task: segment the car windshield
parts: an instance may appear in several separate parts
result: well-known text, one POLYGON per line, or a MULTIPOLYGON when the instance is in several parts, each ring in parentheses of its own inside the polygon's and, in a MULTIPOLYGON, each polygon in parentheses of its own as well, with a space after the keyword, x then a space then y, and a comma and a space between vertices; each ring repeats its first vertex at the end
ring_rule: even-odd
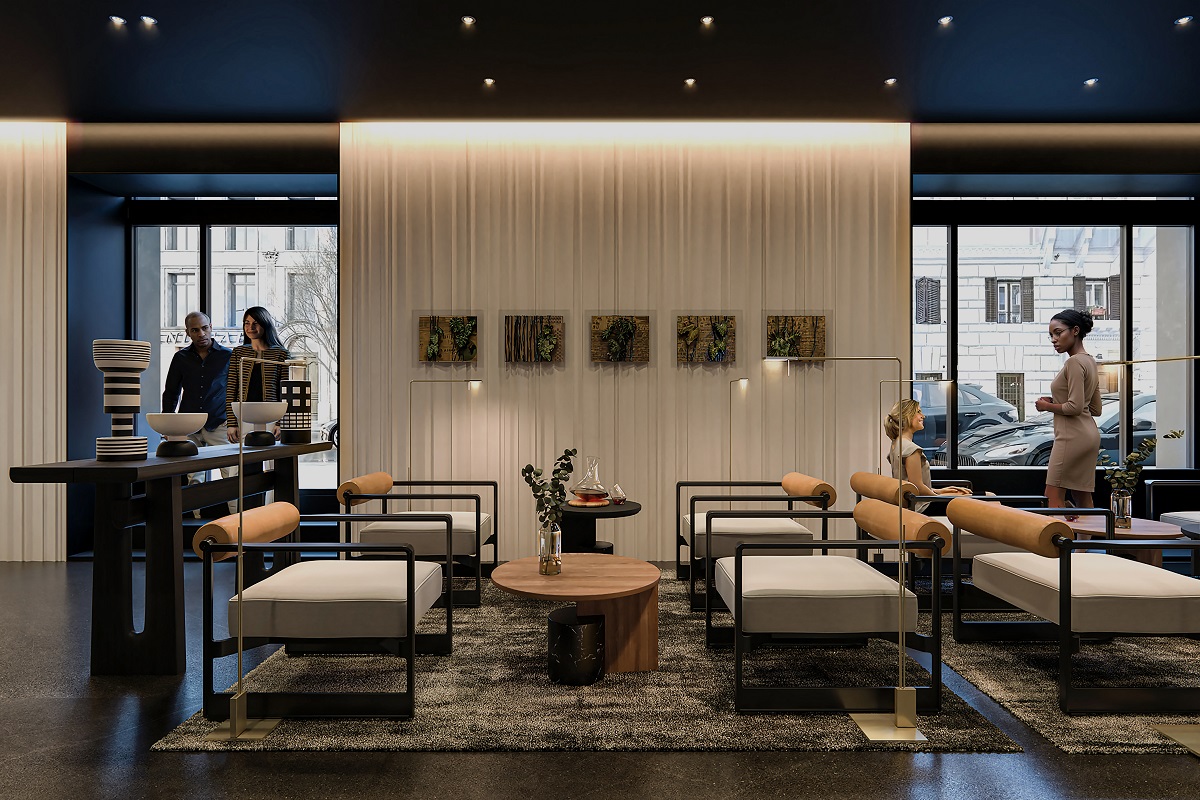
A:
POLYGON ((1102 404, 1102 411, 1101 415, 1097 420, 1098 427, 1102 429, 1107 429, 1117 416, 1119 412, 1119 401, 1115 400, 1105 400, 1102 404))

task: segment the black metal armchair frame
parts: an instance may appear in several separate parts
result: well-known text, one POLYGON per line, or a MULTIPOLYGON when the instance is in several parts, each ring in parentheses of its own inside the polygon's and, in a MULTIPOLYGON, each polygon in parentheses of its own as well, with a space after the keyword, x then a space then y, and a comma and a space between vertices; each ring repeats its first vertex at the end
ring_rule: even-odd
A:
MULTIPOLYGON (((675 512, 676 568, 676 579, 681 580, 689 580, 693 566, 697 561, 692 557, 689 564, 683 564, 682 547, 690 547, 691 542, 682 535, 681 531, 683 500, 683 489, 688 487, 727 488, 781 488, 781 481, 731 481, 717 480, 699 481, 680 481, 676 483, 675 512)), ((764 498, 781 498, 787 495, 763 495, 764 498)), ((692 531, 693 540, 695 525, 693 521, 692 531)), ((789 502, 789 510, 793 507, 789 502)), ((690 553, 694 553, 693 546, 690 553)))
MULTIPOLYGON (((695 556, 697 504, 708 502, 788 502, 788 514, 795 519, 806 510, 797 511, 794 507, 795 502, 819 502, 821 511, 828 511, 829 494, 823 494, 810 496, 792 495, 695 495, 690 498, 691 539, 689 543, 689 606, 691 611, 702 611, 712 605, 719 610, 725 608, 724 602, 716 592, 711 578, 713 562, 712 552, 712 516, 716 511, 707 512, 704 525, 705 553, 703 559, 695 556), (697 594, 697 569, 702 567, 706 585, 704 597, 697 594)), ((828 517, 821 517, 821 541, 828 540, 828 517)), ((789 518, 785 515, 778 518, 789 518)))
MULTIPOLYGON (((742 631, 742 590, 744 558, 749 550, 795 550, 861 549, 874 547, 899 548, 900 542, 845 540, 781 544, 765 543, 741 544, 736 547, 734 585, 735 605, 732 632, 735 667, 735 710, 749 713, 788 712, 885 712, 894 709, 895 686, 800 687, 795 686, 769 687, 744 685, 745 656, 756 648, 769 644, 817 647, 838 646, 860 646, 869 638, 888 640, 902 646, 899 631, 861 632, 839 636, 824 633, 811 635, 795 634, 746 633, 742 631)), ((930 685, 916 687, 918 710, 940 712, 942 682, 940 597, 934 596, 930 636, 906 631, 902 645, 931 655, 930 685)), ((718 511, 709 513, 717 518, 787 517, 794 513, 831 519, 852 516, 851 512, 718 511)), ((706 644, 710 647, 728 645, 724 638, 713 635, 723 629, 712 626, 712 611, 710 607, 706 612, 706 644)), ((939 537, 926 541, 906 543, 906 549, 914 551, 928 550, 935 554, 946 543, 939 537)), ((940 558, 931 558, 934 575, 940 580, 940 558)))
MULTIPOLYGON (((1156 497, 1163 489, 1180 488, 1200 488, 1200 480, 1176 479, 1156 479, 1145 480, 1144 484, 1146 488, 1146 509, 1147 517, 1152 520, 1158 520, 1161 513, 1161 502, 1156 504, 1156 497)), ((1191 563, 1191 575, 1194 577, 1200 574, 1200 552, 1193 549, 1191 563)), ((1200 539, 1200 533, 1184 530, 1184 534, 1190 539, 1200 539)))
MULTIPOLYGON (((459 481, 401 480, 393 482, 393 487, 484 487, 492 489, 492 531, 487 540, 481 540, 482 500, 480 494, 393 492, 382 494, 354 494, 347 492, 343 500, 348 514, 352 513, 352 500, 381 500, 383 513, 387 514, 389 502, 397 500, 456 500, 473 501, 475 508, 475 556, 462 554, 457 557, 472 571, 466 576, 474 579, 473 588, 461 590, 452 590, 452 602, 459 607, 478 607, 481 601, 483 570, 482 546, 490 544, 493 548, 493 557, 487 575, 498 565, 498 481, 459 481)), ((417 521, 413 515, 407 513, 404 517, 396 516, 388 517, 387 521, 417 521)), ((350 522, 343 527, 342 541, 350 541, 350 522)), ((364 521, 361 514, 355 514, 352 522, 364 521)))
MULTIPOLYGON (((269 543, 242 544, 243 553, 288 555, 297 558, 303 553, 348 553, 352 551, 393 557, 402 556, 407 563, 407 636, 398 638, 302 638, 242 637, 243 651, 275 643, 284 645, 290 654, 388 653, 406 660, 406 683, 404 692, 247 692, 247 709, 250 717, 371 717, 407 719, 413 716, 415 660, 416 654, 447 655, 452 653, 453 607, 445 603, 445 633, 416 634, 415 593, 415 559, 412 548, 405 544, 370 544, 354 543, 322 544, 279 541, 269 543)), ((210 721, 228 720, 230 692, 217 690, 214 685, 215 662, 219 658, 235 655, 238 650, 238 636, 214 639, 214 554, 238 552, 238 545, 204 542, 200 545, 203 556, 203 714, 210 721)), ((445 523, 447 539, 446 571, 453 562, 451 546, 452 518, 445 514, 421 515, 420 521, 445 523)), ((301 515, 301 522, 341 522, 348 514, 301 515)), ((383 515, 360 514, 353 521, 380 521, 390 518, 383 515)))
MULTIPOLYGON (((1200 541, 1091 539, 1079 541, 1060 536, 1052 540, 1059 549, 1059 624, 1044 620, 1020 621, 963 621, 959 607, 954 608, 953 636, 960 643, 1018 641, 1059 642, 1058 694, 1060 710, 1069 714, 1140 713, 1200 713, 1200 687, 1081 687, 1074 684, 1071 658, 1086 641, 1107 641, 1117 637, 1157 638, 1168 637, 1200 638, 1198 634, 1139 633, 1119 631, 1101 631, 1078 634, 1072 631, 1072 554, 1077 551, 1102 550, 1116 553, 1154 548, 1197 551, 1200 547, 1200 541)), ((1074 514, 1107 515, 1106 523, 1111 535, 1113 519, 1110 509, 1053 508, 1049 509, 1033 509, 1029 512, 1056 517, 1074 514)), ((954 532, 957 541, 957 526, 954 532)))

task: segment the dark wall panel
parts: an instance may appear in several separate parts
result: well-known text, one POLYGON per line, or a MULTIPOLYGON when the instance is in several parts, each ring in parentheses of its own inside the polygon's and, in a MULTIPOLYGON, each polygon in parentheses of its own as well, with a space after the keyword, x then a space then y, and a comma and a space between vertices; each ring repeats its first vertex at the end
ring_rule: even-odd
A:
MULTIPOLYGON (((67 291, 67 453, 69 459, 94 458, 96 437, 110 435, 110 419, 103 411, 103 379, 92 360, 91 341, 97 338, 123 338, 127 337, 126 253, 123 199, 106 194, 70 178, 68 182, 67 291)), ((70 485, 68 489, 68 555, 92 549, 92 516, 95 490, 88 485, 70 485)))

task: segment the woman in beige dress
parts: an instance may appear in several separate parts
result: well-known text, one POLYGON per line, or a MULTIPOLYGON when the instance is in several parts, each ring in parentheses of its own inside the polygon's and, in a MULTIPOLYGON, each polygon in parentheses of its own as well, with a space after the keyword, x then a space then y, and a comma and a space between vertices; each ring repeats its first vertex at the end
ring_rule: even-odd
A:
POLYGON ((1100 415, 1102 408, 1096 361, 1084 348, 1083 340, 1093 327, 1093 319, 1089 313, 1066 309, 1054 316, 1049 323, 1049 336, 1056 352, 1067 353, 1068 359, 1051 383, 1051 396, 1038 398, 1034 407, 1040 412, 1051 411, 1054 415, 1054 440, 1047 472, 1045 492, 1051 508, 1067 507, 1066 492, 1070 490, 1076 507, 1091 508, 1101 438, 1094 417, 1100 415))

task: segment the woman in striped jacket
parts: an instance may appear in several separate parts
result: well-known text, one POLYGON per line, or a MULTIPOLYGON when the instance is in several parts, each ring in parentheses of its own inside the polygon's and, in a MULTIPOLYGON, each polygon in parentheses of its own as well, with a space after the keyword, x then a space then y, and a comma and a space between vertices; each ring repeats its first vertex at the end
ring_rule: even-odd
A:
POLYGON ((246 309, 243 318, 244 343, 233 348, 229 363, 226 398, 227 424, 227 435, 230 442, 237 443, 239 434, 239 423, 234 411, 234 403, 244 399, 249 402, 260 401, 279 401, 281 394, 281 382, 286 376, 286 367, 284 363, 290 356, 280 340, 276 324, 266 307, 256 306, 246 309), (241 368, 242 359, 251 357, 264 359, 273 363, 254 363, 242 373, 241 368))

